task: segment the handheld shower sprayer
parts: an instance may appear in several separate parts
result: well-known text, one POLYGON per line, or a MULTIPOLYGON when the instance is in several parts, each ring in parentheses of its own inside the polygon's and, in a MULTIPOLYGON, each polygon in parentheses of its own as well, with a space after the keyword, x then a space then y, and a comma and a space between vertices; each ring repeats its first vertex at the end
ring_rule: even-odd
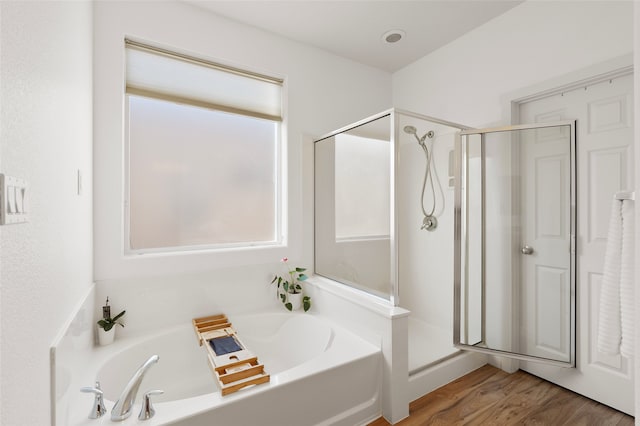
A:
POLYGON ((421 199, 421 207, 424 215, 423 222, 421 229, 425 229, 431 231, 437 227, 437 220, 434 214, 436 207, 436 195, 431 166, 433 162, 432 153, 433 155, 433 145, 430 153, 425 141, 426 138, 432 139, 435 135, 434 131, 428 131, 421 137, 418 136, 416 127, 408 125, 403 128, 404 133, 415 135, 414 136, 425 153, 426 161, 426 168, 422 186, 421 199), (427 181, 430 181, 431 192, 433 197, 433 202, 431 210, 428 213, 424 206, 424 195, 427 183, 427 181))
POLYGON ((434 137, 434 133, 433 131, 429 131, 422 136, 423 137, 418 137, 417 131, 416 127, 409 125, 408 125, 403 128, 404 132, 409 134, 413 134, 416 139, 420 145, 423 145, 426 138, 430 138, 430 139, 434 137))

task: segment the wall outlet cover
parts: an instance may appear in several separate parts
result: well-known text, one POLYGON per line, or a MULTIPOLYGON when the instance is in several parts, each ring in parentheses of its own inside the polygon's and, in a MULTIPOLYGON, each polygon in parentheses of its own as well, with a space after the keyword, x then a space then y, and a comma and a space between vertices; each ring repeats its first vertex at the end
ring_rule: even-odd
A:
POLYGON ((23 223, 28 221, 27 211, 28 209, 27 197, 28 193, 28 186, 25 180, 10 176, 0 174, 0 225, 23 223))

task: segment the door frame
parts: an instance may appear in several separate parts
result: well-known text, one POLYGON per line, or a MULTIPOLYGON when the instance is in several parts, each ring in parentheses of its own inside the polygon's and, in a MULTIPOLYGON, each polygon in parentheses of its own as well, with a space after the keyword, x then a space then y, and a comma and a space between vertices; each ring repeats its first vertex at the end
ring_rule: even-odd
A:
POLYGON ((502 99, 505 122, 515 125, 520 124, 520 105, 535 100, 560 94, 576 89, 585 87, 618 77, 634 73, 634 65, 633 54, 627 54, 601 63, 595 64, 579 70, 526 87, 510 93, 503 97, 502 99))

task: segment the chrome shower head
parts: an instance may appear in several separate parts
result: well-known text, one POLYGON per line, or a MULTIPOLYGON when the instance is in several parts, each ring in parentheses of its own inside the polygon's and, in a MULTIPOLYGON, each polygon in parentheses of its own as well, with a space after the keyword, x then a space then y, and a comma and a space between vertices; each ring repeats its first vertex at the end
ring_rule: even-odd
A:
POLYGON ((417 131, 416 127, 409 125, 408 125, 403 128, 403 129, 405 133, 412 134, 417 136, 417 131))
POLYGON ((426 133, 421 137, 418 136, 416 127, 410 125, 406 125, 403 129, 405 133, 409 134, 413 134, 420 145, 423 145, 426 138, 432 138, 434 137, 434 133, 433 131, 429 131, 426 133))

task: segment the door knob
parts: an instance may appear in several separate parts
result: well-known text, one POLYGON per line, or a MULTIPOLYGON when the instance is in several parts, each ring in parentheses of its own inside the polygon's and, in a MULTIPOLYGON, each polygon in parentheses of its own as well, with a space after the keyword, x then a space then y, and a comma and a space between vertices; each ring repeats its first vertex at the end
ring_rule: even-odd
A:
POLYGON ((521 253, 525 255, 530 255, 534 253, 534 249, 531 247, 527 245, 525 245, 525 246, 521 248, 521 253))

